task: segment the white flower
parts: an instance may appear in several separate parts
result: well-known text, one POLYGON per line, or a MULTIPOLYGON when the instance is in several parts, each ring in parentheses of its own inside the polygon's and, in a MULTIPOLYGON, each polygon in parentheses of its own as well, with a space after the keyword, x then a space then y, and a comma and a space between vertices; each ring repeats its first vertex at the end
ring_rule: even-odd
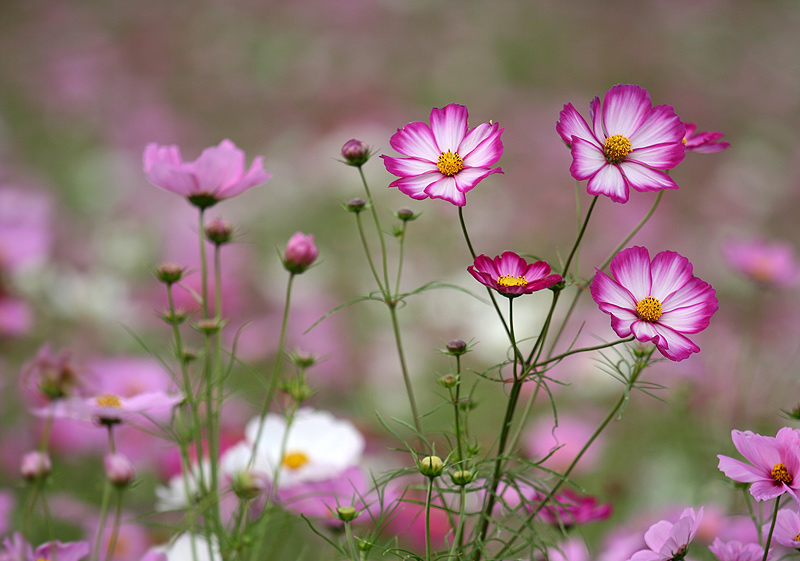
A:
MULTIPOLYGON (((184 475, 180 474, 172 477, 166 486, 160 486, 156 488, 157 502, 155 507, 157 511, 163 511, 180 510, 186 508, 192 504, 199 490, 200 470, 196 463, 188 477, 187 482, 184 482, 184 475)), ((210 465, 208 460, 204 460, 202 466, 204 480, 210 481, 210 465)))
POLYGON ((175 540, 164 546, 153 548, 151 552, 165 553, 168 561, 222 561, 222 559, 216 539, 212 539, 210 549, 209 543, 204 537, 190 534, 189 532, 179 535, 175 540))

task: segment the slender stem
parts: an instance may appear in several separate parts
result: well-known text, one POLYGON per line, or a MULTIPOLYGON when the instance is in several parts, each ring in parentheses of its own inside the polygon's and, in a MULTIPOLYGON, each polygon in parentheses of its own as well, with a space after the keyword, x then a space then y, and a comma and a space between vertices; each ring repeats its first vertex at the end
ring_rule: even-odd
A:
POLYGON ((624 248, 627 244, 650 219, 659 205, 665 191, 661 190, 658 193, 652 206, 648 212, 631 232, 618 245, 609 255, 607 258, 599 268, 600 270, 604 270, 608 266, 615 255, 624 248))
POLYGON ((612 342, 590 347, 579 348, 568 351, 559 355, 552 356, 533 365, 534 368, 540 367, 555 361, 561 360, 571 355, 603 349, 615 346, 624 343, 630 342, 634 340, 635 336, 630 336, 630 337, 612 342))
POLYGON ((100 517, 95 544, 92 552, 91 561, 98 561, 100 548, 107 518, 109 507, 110 497, 112 489, 112 483, 106 478, 104 484, 101 502, 100 517))
POLYGON ((433 480, 429 477, 427 480, 427 488, 425 508, 425 533, 426 555, 426 561, 432 561, 431 552, 431 541, 430 518, 431 500, 432 496, 433 480))
POLYGON ((114 522, 112 533, 106 555, 106 561, 111 561, 113 560, 121 523, 121 519, 123 496, 123 488, 117 488, 117 503, 115 511, 114 522))
POLYGON ((356 551, 353 538, 351 525, 349 521, 344 521, 346 540, 348 545, 348 549, 353 561, 359 561, 359 557, 356 551))
POLYGON ((387 303, 390 312, 395 339, 397 349, 404 381, 416 430, 420 436, 423 434, 420 418, 406 361, 402 343, 401 334, 398 322, 395 303, 387 303))
POLYGON ((456 381, 455 388, 450 388, 451 399, 454 407, 454 417, 457 449, 459 465, 460 469, 466 469, 465 458, 463 452, 462 443, 463 437, 460 424, 460 413, 459 409, 460 391, 460 375, 461 371, 460 362, 460 356, 456 356, 456 381))
POLYGON ((384 236, 377 213, 362 167, 359 166, 358 169, 367 197, 368 202, 376 227, 381 246, 381 255, 382 259, 383 275, 386 288, 388 291, 389 281, 386 246, 384 236))
POLYGON ((398 236, 399 250, 397 271, 394 294, 392 295, 392 299, 396 299, 399 294, 399 288, 403 265, 405 244, 404 244, 407 225, 407 221, 403 221, 401 230, 398 236))
POLYGON ((575 244, 574 244, 563 269, 562 277, 566 277, 571 263, 582 240, 583 235, 584 235, 590 218, 599 196, 595 196, 592 201, 588 210, 585 218, 577 237, 575 244))
POLYGON ((776 524, 777 516, 779 509, 781 500, 780 496, 775 499, 775 508, 773 513, 772 520, 769 531, 764 548, 764 553, 761 561, 766 561, 769 553, 769 549, 771 542, 774 529, 776 524))
POLYGON ((209 317, 208 297, 208 276, 206 258, 205 235, 205 230, 204 217, 205 209, 201 207, 199 210, 199 224, 200 258, 201 280, 201 295, 203 311, 203 318, 206 319, 209 317))
POLYGON ((388 287, 384 288, 376 269, 370 251, 360 215, 360 213, 356 213, 356 218, 359 234, 370 269, 380 291, 384 295, 385 299, 388 295, 387 293, 388 287))

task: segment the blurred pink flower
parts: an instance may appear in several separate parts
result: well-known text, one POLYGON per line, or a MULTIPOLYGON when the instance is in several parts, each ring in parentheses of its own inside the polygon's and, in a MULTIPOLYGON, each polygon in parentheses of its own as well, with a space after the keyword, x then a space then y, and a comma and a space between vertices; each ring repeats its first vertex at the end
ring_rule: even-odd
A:
MULTIPOLYGON (((570 490, 566 490, 556 495, 539 513, 539 517, 546 523, 558 527, 570 527, 608 519, 611 515, 612 509, 610 504, 599 504, 596 497, 586 495, 582 496, 575 493, 570 490)), ((545 499, 544 494, 540 500, 545 499)))
POLYGON ((158 391, 140 394, 130 397, 119 396, 114 394, 101 394, 85 398, 76 397, 63 399, 52 403, 51 406, 35 410, 34 413, 40 416, 52 416, 56 418, 67 418, 111 424, 124 422, 129 423, 140 418, 149 419, 156 419, 169 412, 184 399, 182 395, 171 395, 158 391))
POLYGON ((539 261, 529 264, 516 253, 508 251, 492 259, 483 254, 475 258, 474 264, 467 268, 468 272, 477 280, 486 286, 494 289, 505 296, 512 298, 521 295, 548 288, 561 281, 562 277, 557 274, 551 274, 551 268, 545 261, 539 261))
POLYGON ((728 142, 718 140, 724 136, 722 132, 696 132, 697 125, 690 123, 685 123, 685 135, 683 141, 686 152, 711 153, 722 151, 730 146, 728 142))
POLYGON ((649 549, 639 551, 633 554, 629 561, 670 561, 674 559, 683 559, 702 519, 703 511, 702 506, 696 514, 693 508, 685 509, 677 522, 673 523, 663 520, 653 525, 645 534, 644 539, 649 549))
POLYGON ((698 333, 707 327, 718 306, 714 289, 707 283, 692 275, 692 265, 687 259, 674 252, 664 251, 656 255, 651 262, 648 249, 636 246, 621 252, 614 257, 610 266, 614 279, 597 269, 591 287, 591 294, 603 312, 612 316, 611 325, 617 335, 624 338, 633 334, 636 339, 643 342, 653 341, 662 355, 674 361, 682 360, 701 349, 684 335, 698 333))
POLYGON ((573 159, 570 171, 576 180, 588 180, 587 189, 590 195, 606 195, 616 202, 625 203, 629 197, 629 186, 640 192, 679 188, 664 171, 676 166, 684 159, 684 126, 670 105, 652 107, 649 93, 637 85, 616 85, 606 93, 601 110, 600 100, 596 96, 590 105, 591 129, 570 102, 563 107, 556 129, 563 141, 571 148, 573 159))
MULTIPOLYGON (((764 557, 764 548, 757 543, 744 543, 740 541, 733 541, 723 542, 720 538, 716 538, 709 548, 719 561, 761 561, 764 557)), ((768 555, 767 559, 771 558, 768 555)))
POLYGON ((773 437, 764 436, 748 431, 732 430, 732 441, 738 452, 748 460, 750 464, 722 455, 718 455, 719 460, 718 467, 728 477, 737 482, 751 483, 750 492, 757 501, 772 499, 786 493, 793 497, 796 501, 800 502, 800 436, 797 430, 785 426, 773 437))
POLYGON ((314 242, 314 236, 296 232, 288 241, 283 258, 283 262, 286 269, 294 274, 298 274, 303 272, 317 259, 319 252, 317 247, 314 242))
MULTIPOLYGON (((558 427, 553 427, 553 418, 546 416, 537 420, 527 431, 525 438, 525 449, 529 457, 537 461, 543 461, 543 465, 552 470, 563 471, 569 466, 577 454, 591 437, 599 423, 593 421, 594 415, 587 411, 580 415, 558 411, 558 427)), ((605 440, 602 433, 576 465, 574 470, 578 471, 590 469, 598 463, 605 446, 605 440)))
POLYGON ((49 195, 20 187, 3 187, 0 191, 0 270, 15 270, 42 261, 49 255, 53 240, 52 223, 52 201, 49 195))
POLYGON ((109 481, 115 485, 120 486, 124 486, 130 483, 135 477, 135 470, 129 459, 125 455, 117 453, 113 453, 105 455, 104 462, 105 474, 109 481))
POLYGON ((776 542, 784 546, 796 549, 800 549, 800 515, 794 508, 785 508, 778 511, 773 537, 776 542))
POLYGON ((87 542, 77 542, 63 543, 59 541, 49 542, 39 546, 35 550, 19 533, 15 533, 11 539, 6 538, 3 544, 6 550, 4 555, 0 555, 0 559, 12 561, 63 561, 78 561, 89 555, 89 546, 87 542))
POLYGON ((46 452, 38 451, 30 451, 23 456, 20 467, 20 472, 23 478, 27 480, 33 480, 42 478, 50 474, 52 467, 50 456, 46 452))
POLYGON ((37 392, 38 396, 50 399, 57 399, 82 393, 86 386, 87 380, 87 373, 85 368, 77 366, 73 359, 72 352, 68 350, 62 350, 57 353, 52 350, 49 344, 45 344, 39 350, 34 358, 26 363, 22 368, 21 387, 37 392))
POLYGON ((205 149, 197 160, 190 162, 183 162, 178 146, 163 146, 152 143, 146 146, 143 157, 144 170, 150 182, 157 186, 185 197, 193 204, 201 208, 209 207, 224 199, 232 197, 268 180, 272 176, 263 169, 263 159, 260 155, 254 159, 249 169, 245 172, 245 156, 243 151, 237 148, 232 141, 225 139, 218 146, 205 149))
POLYGON ((723 246, 723 253, 728 265, 735 271, 743 275, 752 281, 765 286, 784 287, 796 286, 800 281, 800 268, 794 250, 790 244, 785 242, 774 242, 770 243, 759 240, 729 241, 723 246))
POLYGON ((430 115, 430 126, 421 122, 413 122, 398 130, 390 139, 390 144, 395 150, 409 158, 398 158, 382 155, 387 171, 401 178, 390 183, 390 187, 398 187, 400 191, 415 199, 440 198, 459 206, 467 204, 465 194, 490 174, 502 173, 501 168, 491 168, 502 156, 503 146, 500 137, 503 131, 497 123, 484 123, 472 129, 467 128, 468 111, 465 106, 450 104, 441 109, 433 108, 430 115))

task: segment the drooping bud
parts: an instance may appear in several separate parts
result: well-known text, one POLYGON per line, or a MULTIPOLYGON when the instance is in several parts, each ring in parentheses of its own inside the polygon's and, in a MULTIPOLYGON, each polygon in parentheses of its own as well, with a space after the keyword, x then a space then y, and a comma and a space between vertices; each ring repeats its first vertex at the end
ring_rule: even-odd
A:
POLYGON ((52 464, 48 453, 37 451, 32 451, 25 454, 22 459, 21 464, 20 471, 23 478, 29 481, 37 480, 45 478, 52 471, 52 464))
POLYGON ((347 209, 351 212, 359 213, 364 209, 367 203, 365 199, 360 197, 356 197, 347 202, 347 209))
POLYGON ((230 223, 220 218, 215 218, 207 223, 205 227, 205 233, 208 240, 218 246, 229 242, 233 236, 233 228, 230 223))
POLYGON ((351 506, 339 506, 336 510, 337 517, 342 521, 349 522, 355 519, 358 515, 358 514, 355 508, 351 506))
POLYGON ((283 259, 284 267, 290 272, 296 274, 302 273, 315 261, 319 254, 318 249, 314 243, 314 239, 313 235, 307 235, 297 231, 290 239, 287 244, 283 259))
POLYGON ((183 277, 185 270, 183 267, 175 263, 166 263, 161 265, 156 269, 155 274, 157 279, 165 284, 170 285, 180 281, 183 277))
POLYGON ((367 162, 371 155, 368 145, 362 141, 355 139, 349 140, 342 146, 341 153, 346 164, 353 166, 360 167, 367 162))
POLYGON ((444 469, 444 462, 439 456, 428 456, 421 459, 419 463, 419 469, 422 474, 430 478, 434 478, 440 476, 444 469))
POLYGON ((135 471, 130 461, 122 454, 115 453, 105 455, 104 464, 106 476, 111 483, 119 487, 127 486, 135 477, 135 471))

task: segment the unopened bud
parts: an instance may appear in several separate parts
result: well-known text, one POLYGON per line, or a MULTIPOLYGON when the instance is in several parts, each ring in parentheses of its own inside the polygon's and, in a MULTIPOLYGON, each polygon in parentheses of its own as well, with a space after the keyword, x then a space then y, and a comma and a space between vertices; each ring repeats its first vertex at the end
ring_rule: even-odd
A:
POLYGON ((348 202, 346 206, 349 211, 357 213, 362 211, 365 208, 367 201, 361 197, 357 197, 352 199, 348 202))
POLYGON ((319 252, 315 244, 313 235, 307 235, 297 231, 290 239, 287 244, 284 255, 283 260, 284 267, 291 273, 298 274, 303 272, 317 259, 319 252))
POLYGON ((439 384, 446 388, 450 388, 455 387, 458 381, 457 377, 451 374, 443 375, 439 380, 439 384))
POLYGON ((421 459, 419 463, 419 469, 421 473, 427 477, 432 478, 438 477, 443 472, 444 464, 441 458, 437 456, 428 456, 421 459))
POLYGON ((473 481, 474 477, 473 473, 469 470, 461 470, 454 472, 451 476, 453 483, 460 486, 464 486, 473 481))
POLYGON ((129 484, 135 477, 135 471, 129 460, 123 454, 109 454, 105 456, 104 463, 106 476, 111 483, 119 487, 123 487, 129 484))
POLYGON ((249 471, 245 470, 237 473, 232 479, 231 484, 233 491, 240 499, 247 500, 251 500, 255 498, 261 493, 262 487, 259 482, 249 471))
POLYGON ((158 280, 168 285, 170 285, 180 281, 183 277, 185 269, 176 263, 168 263, 160 265, 156 270, 155 274, 158 280))
POLYGON ((362 141, 355 139, 350 139, 342 146, 341 153, 345 162, 349 165, 360 167, 367 162, 371 155, 367 144, 362 141))
POLYGON ((341 521, 348 522, 354 520, 358 515, 358 514, 355 508, 351 506, 341 506, 336 509, 337 516, 341 521))
POLYGON ((419 213, 416 213, 410 209, 406 208, 400 208, 395 214, 396 217, 404 222, 412 221, 419 217, 419 213))
POLYGON ((221 245, 231 241, 233 234, 233 228, 231 224, 219 218, 215 218, 205 225, 205 233, 207 238, 213 243, 217 245, 221 245))
POLYGON ((22 477, 27 480, 36 480, 45 478, 52 471, 52 464, 48 453, 37 451, 32 451, 25 454, 22 459, 20 470, 22 477))
POLYGON ((289 360, 299 368, 310 368, 317 362, 317 358, 314 354, 302 351, 295 351, 289 355, 289 360))
POLYGON ((446 344, 446 353, 454 356, 458 356, 464 354, 468 351, 468 345, 464 340, 460 339, 453 339, 446 344))
POLYGON ((222 328, 222 324, 219 320, 212 318, 205 319, 201 319, 195 324, 195 328, 199 331, 207 335, 211 335, 216 333, 222 328))

